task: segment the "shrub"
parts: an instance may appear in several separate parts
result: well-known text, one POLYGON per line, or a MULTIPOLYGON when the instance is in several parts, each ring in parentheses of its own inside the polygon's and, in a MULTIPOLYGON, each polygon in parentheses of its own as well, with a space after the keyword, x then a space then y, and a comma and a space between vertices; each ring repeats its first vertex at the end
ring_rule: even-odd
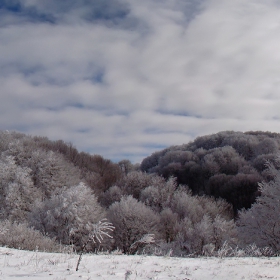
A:
POLYGON ((78 250, 84 243, 88 235, 94 229, 94 224, 104 217, 103 211, 96 198, 89 188, 81 182, 79 185, 68 188, 60 189, 57 194, 52 195, 51 198, 40 203, 34 208, 29 218, 30 224, 43 233, 48 235, 67 245, 74 244, 78 250))
POLYGON ((15 223, 6 220, 0 222, 0 227, 2 230, 0 234, 0 242, 1 246, 6 246, 11 248, 27 250, 33 251, 34 250, 44 251, 51 252, 59 252, 60 246, 55 241, 55 240, 45 236, 37 230, 30 228, 25 224, 15 223))
POLYGON ((115 229, 113 233, 114 243, 114 249, 121 249, 125 253, 131 253, 131 245, 140 240, 144 235, 149 234, 155 234, 156 237, 158 237, 159 221, 159 216, 152 210, 143 204, 144 203, 139 202, 131 196, 123 197, 120 202, 116 202, 112 205, 110 207, 108 211, 108 216, 109 220, 114 224, 115 229))

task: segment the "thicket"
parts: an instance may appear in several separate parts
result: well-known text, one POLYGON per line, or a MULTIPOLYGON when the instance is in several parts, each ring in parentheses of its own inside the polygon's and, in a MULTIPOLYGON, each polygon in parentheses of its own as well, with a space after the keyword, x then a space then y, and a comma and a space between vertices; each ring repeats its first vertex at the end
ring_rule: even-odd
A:
POLYGON ((163 254, 170 253, 177 256, 198 255, 214 255, 228 248, 242 248, 254 243, 261 248, 270 247, 273 252, 279 252, 279 223, 277 219, 280 182, 275 155, 279 151, 280 135, 266 132, 224 132, 198 138, 189 144, 167 148, 144 159, 140 167, 126 160, 115 163, 98 155, 92 155, 78 151, 72 144, 61 141, 52 141, 44 137, 34 137, 15 132, 0 132, 0 225, 3 229, 0 233, 0 244, 20 248, 19 242, 26 249, 34 249, 34 246, 43 249, 57 248, 58 244, 71 247, 78 251, 117 250, 129 254, 140 252, 163 254), (112 239, 105 236, 99 243, 88 242, 90 234, 94 231, 97 223, 105 218, 113 225, 112 239), (30 235, 37 241, 32 244, 30 235))

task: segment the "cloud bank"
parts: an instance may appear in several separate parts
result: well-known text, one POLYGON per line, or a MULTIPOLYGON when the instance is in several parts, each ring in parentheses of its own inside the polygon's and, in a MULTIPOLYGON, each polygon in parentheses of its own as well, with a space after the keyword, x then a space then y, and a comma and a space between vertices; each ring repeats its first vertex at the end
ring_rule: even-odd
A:
POLYGON ((280 132, 280 36, 279 2, 272 0, 225 1, 221 0, 141 0, 81 0, 77 1, 33 0, 0 1, 0 81, 1 85, 0 120, 0 129, 17 130, 25 133, 70 141, 80 150, 102 155, 115 161, 127 158, 134 162, 140 162, 142 158, 159 149, 172 145, 186 143, 198 136, 225 130, 236 130, 240 131, 257 130, 280 132))

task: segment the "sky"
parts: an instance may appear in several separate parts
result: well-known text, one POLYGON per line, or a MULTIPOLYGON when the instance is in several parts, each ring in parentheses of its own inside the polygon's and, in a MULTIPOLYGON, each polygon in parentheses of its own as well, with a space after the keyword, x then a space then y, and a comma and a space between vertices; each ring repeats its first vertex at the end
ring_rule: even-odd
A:
POLYGON ((128 159, 135 163, 154 152, 169 146, 187 143, 200 136, 226 130, 243 131, 258 130, 280 132, 280 5, 278 0, 237 0, 231 1, 215 0, 10 0, 0 0, 0 130, 18 131, 31 135, 46 136, 53 140, 61 139, 76 146, 78 150, 101 155, 114 161, 128 159))

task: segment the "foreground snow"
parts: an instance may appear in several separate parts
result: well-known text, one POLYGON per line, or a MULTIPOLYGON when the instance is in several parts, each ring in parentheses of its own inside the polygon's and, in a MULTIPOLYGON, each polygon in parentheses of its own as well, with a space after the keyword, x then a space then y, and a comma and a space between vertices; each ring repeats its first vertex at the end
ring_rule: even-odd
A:
POLYGON ((75 270, 78 256, 73 254, 60 254, 31 252, 5 248, 0 248, 0 279, 10 279, 14 278, 33 279, 50 279, 54 280, 83 279, 120 279, 124 280, 149 279, 176 279, 180 280, 209 279, 269 279, 280 279, 280 258, 229 258, 225 259, 213 258, 199 258, 195 259, 162 257, 140 256, 110 255, 87 255, 83 257, 78 273, 75 270))

